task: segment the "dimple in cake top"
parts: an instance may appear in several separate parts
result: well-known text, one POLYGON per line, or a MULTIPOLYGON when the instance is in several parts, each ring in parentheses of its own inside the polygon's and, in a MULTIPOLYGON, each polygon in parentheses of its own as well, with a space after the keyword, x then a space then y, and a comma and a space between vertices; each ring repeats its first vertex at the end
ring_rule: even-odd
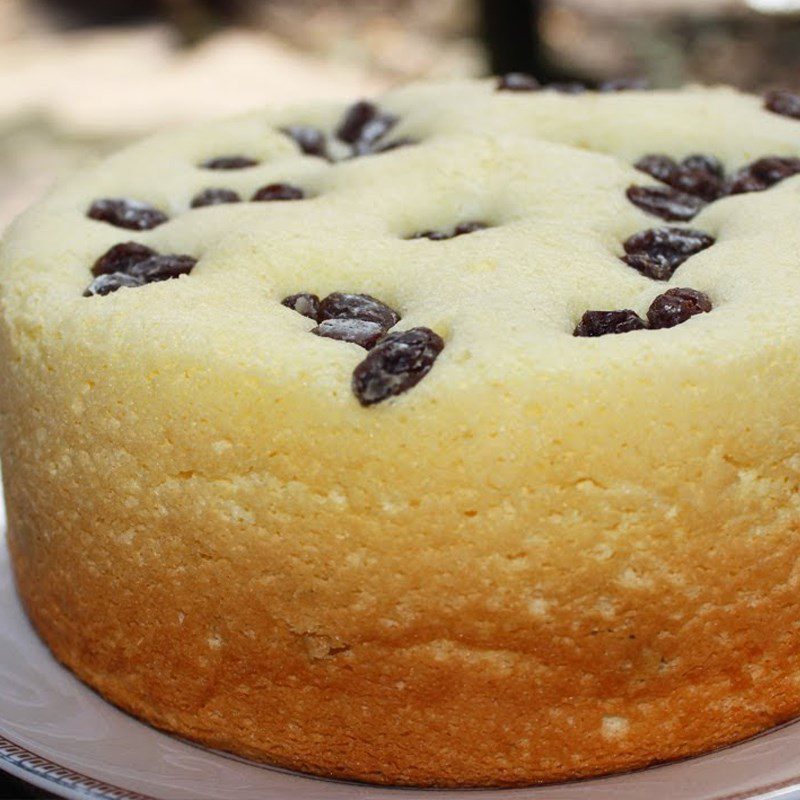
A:
MULTIPOLYGON (((361 101, 348 108, 326 107, 269 112, 155 137, 65 185, 19 223, 6 242, 1 262, 13 286, 3 304, 36 305, 39 314, 69 307, 76 317, 146 309, 148 296, 154 310, 206 301, 220 279, 241 302, 241 312, 257 316, 261 305, 265 327, 315 333, 324 359, 336 342, 350 361, 352 393, 365 407, 411 391, 432 371, 461 328, 497 333, 509 308, 517 306, 510 332, 535 331, 581 339, 632 332, 643 345, 651 330, 672 328, 745 299, 717 289, 723 261, 730 261, 729 229, 747 235, 754 216, 793 217, 798 202, 797 179, 765 195, 765 191, 800 173, 800 95, 774 91, 761 100, 727 90, 690 89, 674 92, 646 92, 637 83, 613 82, 592 93, 574 85, 543 88, 528 76, 514 74, 497 81, 409 87, 389 94, 379 103, 361 101), (47 292, 56 278, 61 301, 47 292)), ((737 280, 752 275, 746 247, 737 280)), ((285 336, 285 348, 300 340, 285 336)), ((779 239, 798 235, 782 230, 779 239)))

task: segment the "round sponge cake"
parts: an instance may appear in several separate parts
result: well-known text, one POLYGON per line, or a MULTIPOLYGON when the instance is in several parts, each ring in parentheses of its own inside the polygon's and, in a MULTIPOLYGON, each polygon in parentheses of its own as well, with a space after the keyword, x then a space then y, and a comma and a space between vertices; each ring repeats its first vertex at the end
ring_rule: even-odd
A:
POLYGON ((800 98, 779 91, 764 99, 721 89, 566 93, 510 75, 501 80, 404 87, 373 103, 271 111, 158 135, 71 179, 11 226, 0 249, 0 425, 11 551, 21 597, 35 626, 57 657, 110 700, 162 729, 238 754, 320 774, 386 783, 449 786, 509 785, 590 775, 692 754, 750 735, 800 713, 800 118, 800 98))

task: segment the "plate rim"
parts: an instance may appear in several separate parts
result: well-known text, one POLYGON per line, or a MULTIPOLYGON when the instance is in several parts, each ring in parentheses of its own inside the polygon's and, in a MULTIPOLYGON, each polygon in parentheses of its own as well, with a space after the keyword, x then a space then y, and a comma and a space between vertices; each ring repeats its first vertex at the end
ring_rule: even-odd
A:
MULTIPOLYGON (((45 790, 52 792, 65 800, 160 800, 152 795, 147 795, 94 778, 45 758, 0 734, 0 767, 11 775, 45 790)), ((800 782, 796 779, 789 779, 757 788, 754 795, 751 790, 718 796, 715 800, 788 800, 794 797, 800 798, 800 794, 788 794, 800 790, 800 782)), ((481 791, 467 790, 471 794, 480 795, 481 791)))
POLYGON ((139 793, 89 776, 45 758, 0 734, 0 768, 21 780, 52 792, 68 800, 158 800, 152 796, 139 793))

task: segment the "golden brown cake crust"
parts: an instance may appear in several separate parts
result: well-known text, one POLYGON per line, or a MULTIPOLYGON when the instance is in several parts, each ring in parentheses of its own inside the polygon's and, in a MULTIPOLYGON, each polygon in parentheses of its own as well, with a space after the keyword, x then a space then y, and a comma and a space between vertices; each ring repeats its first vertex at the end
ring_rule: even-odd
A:
POLYGON ((426 140, 416 146, 336 164, 300 156, 267 114, 153 139, 66 185, 15 225, 0 249, 0 436, 12 558, 19 592, 37 629, 59 659, 113 702, 157 726, 215 747, 305 771, 374 782, 439 786, 513 785, 598 774, 696 753, 751 735, 800 713, 800 361, 799 176, 768 190, 719 200, 692 221, 717 242, 682 265, 673 280, 659 284, 621 263, 622 240, 657 223, 625 199, 637 148, 716 152, 730 171, 763 153, 796 153, 800 122, 768 114, 756 99, 726 91, 695 89, 637 97, 501 97, 486 83, 402 90, 385 101, 402 119, 395 132, 426 140), (429 325, 447 342, 433 370, 410 392, 365 410, 350 392, 350 376, 365 352, 352 344, 311 336, 312 321, 281 305, 282 297, 297 292, 370 292, 401 312, 403 327, 429 325), (689 286, 709 294, 714 309, 674 328, 581 340, 570 334, 586 308, 645 308, 667 286, 689 286), (234 185, 245 194, 271 179, 303 181, 313 200, 189 210, 189 198, 210 179, 196 162, 247 145, 263 161, 234 185), (188 253, 199 259, 190 276, 83 298, 95 258, 130 237, 164 252, 188 253), (85 217, 86 206, 98 194, 146 192, 172 219, 152 231, 131 233, 85 217), (485 212, 491 228, 449 241, 407 240, 414 231, 478 219, 485 212))
MULTIPOLYGON (((449 642, 428 629, 351 645, 322 635, 294 633, 266 618, 267 597, 254 598, 230 585, 242 581, 241 563, 217 571, 188 595, 169 586, 173 565, 142 564, 145 580, 121 584, 93 565, 63 570, 57 562, 86 561, 85 555, 68 548, 49 561, 30 560, 12 536, 12 551, 22 595, 31 618, 58 658, 113 702, 157 726, 209 745, 303 771, 373 782, 449 786, 511 785, 604 773, 696 753, 741 739, 798 714, 798 639, 795 609, 797 530, 786 530, 790 546, 714 560, 720 566, 745 556, 756 565, 742 572, 729 604, 706 609, 665 602, 659 590, 635 593, 621 623, 582 619, 571 610, 552 623, 571 633, 561 642, 513 635, 449 642), (226 620, 223 646, 208 648, 205 641, 211 596, 217 619, 226 620), (183 623, 174 618, 174 608, 183 608, 183 623), (53 579, 68 570, 69 584, 53 579)), ((699 553, 690 578, 708 573, 699 553)), ((187 571, 203 568, 185 552, 187 571)))

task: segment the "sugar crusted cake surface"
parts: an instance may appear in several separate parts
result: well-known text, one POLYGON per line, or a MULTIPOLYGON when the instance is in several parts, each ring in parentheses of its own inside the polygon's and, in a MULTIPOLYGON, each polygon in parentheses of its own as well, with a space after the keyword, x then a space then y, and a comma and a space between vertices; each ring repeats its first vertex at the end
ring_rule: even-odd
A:
POLYGON ((800 711, 797 605, 800 343, 797 323, 800 181, 800 120, 765 109, 763 100, 726 89, 578 94, 497 91, 494 81, 412 86, 389 93, 362 127, 340 106, 265 112, 154 136, 64 184, 12 226, 0 249, 0 427, 12 550, 20 591, 35 624, 58 657, 115 702, 160 726, 220 747, 300 769, 367 780, 432 785, 500 785, 593 774, 696 752, 754 733, 800 711), (669 188, 633 165, 652 153, 680 160, 698 153, 718 158, 725 172, 716 189, 693 204, 691 218, 664 219, 631 201, 630 186, 669 188), (367 407, 352 375, 386 332, 430 330, 443 344, 416 383, 367 407), (372 349, 309 332, 324 321, 283 299, 306 292, 323 302, 336 292, 368 294, 401 317, 376 331, 372 349), (86 297, 94 266, 113 246, 130 241, 189 261, 147 267, 188 274, 86 297), (632 236, 665 227, 701 232, 704 244, 655 279, 623 259, 632 236), (671 288, 699 291, 710 305, 669 327, 651 305, 671 288), (616 336, 582 316, 588 311, 630 310, 642 327, 616 336), (87 217, 120 214, 97 200, 128 197, 153 208, 126 207, 128 228, 87 217), (741 173, 768 156, 778 162, 741 173))

